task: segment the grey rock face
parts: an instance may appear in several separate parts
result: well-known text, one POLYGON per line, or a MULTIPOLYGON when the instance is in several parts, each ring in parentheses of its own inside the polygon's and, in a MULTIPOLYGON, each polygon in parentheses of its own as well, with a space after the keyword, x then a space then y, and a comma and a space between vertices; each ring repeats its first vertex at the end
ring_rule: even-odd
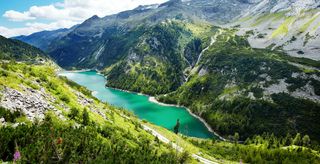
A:
POLYGON ((307 58, 320 61, 319 49, 320 51, 320 37, 319 33, 320 17, 320 12, 319 8, 320 4, 320 0, 264 0, 259 3, 251 7, 240 16, 241 19, 232 25, 239 25, 241 26, 238 33, 240 35, 244 35, 244 31, 253 31, 254 34, 249 37, 248 40, 251 46, 255 48, 266 48, 272 45, 272 49, 279 48, 283 50, 291 56, 307 58))
POLYGON ((25 114, 28 119, 33 120, 36 118, 40 119, 44 119, 45 115, 45 113, 49 110, 53 110, 59 117, 63 117, 62 116, 61 112, 53 107, 49 102, 50 97, 42 90, 39 91, 28 88, 22 87, 24 88, 23 92, 17 91, 17 90, 6 87, 2 92, 2 96, 3 95, 1 100, 0 105, 9 110, 12 112, 16 111, 20 111, 25 114))

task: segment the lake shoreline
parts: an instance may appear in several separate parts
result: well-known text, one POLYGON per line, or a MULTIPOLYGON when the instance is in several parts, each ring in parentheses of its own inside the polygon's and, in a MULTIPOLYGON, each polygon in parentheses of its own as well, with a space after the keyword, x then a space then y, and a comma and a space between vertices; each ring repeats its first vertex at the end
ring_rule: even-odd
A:
POLYGON ((162 106, 174 107, 183 108, 188 111, 188 113, 192 116, 197 119, 204 124, 208 131, 212 133, 218 138, 223 141, 227 141, 227 140, 215 132, 207 122, 201 117, 195 114, 188 108, 184 106, 172 104, 168 104, 160 102, 153 96, 144 94, 142 93, 130 91, 117 88, 110 87, 106 86, 106 88, 108 88, 124 92, 140 95, 149 97, 148 98, 148 101, 162 106))
POLYGON ((195 114, 188 108, 184 106, 172 104, 168 104, 160 102, 154 97, 153 96, 149 96, 149 100, 150 102, 158 104, 158 105, 167 106, 175 107, 184 108, 189 112, 189 114, 196 118, 204 124, 208 130, 220 139, 220 140, 227 141, 227 140, 215 132, 209 124, 201 117, 195 114))

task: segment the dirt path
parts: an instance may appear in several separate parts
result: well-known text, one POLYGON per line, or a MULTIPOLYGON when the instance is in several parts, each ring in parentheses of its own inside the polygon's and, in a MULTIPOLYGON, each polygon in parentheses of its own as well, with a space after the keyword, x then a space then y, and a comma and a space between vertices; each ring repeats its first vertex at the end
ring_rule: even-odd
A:
POLYGON ((203 55, 210 47, 211 46, 216 42, 218 36, 222 34, 223 31, 219 29, 219 33, 218 31, 213 37, 212 35, 210 43, 206 48, 203 49, 199 55, 197 60, 194 66, 192 66, 191 71, 191 73, 187 76, 186 76, 184 80, 186 80, 183 82, 187 82, 192 74, 194 73, 192 72, 196 73, 194 72, 198 71, 198 66, 200 62, 203 55))
MULTIPOLYGON (((142 124, 144 130, 149 131, 155 136, 158 137, 159 140, 167 144, 169 144, 171 141, 159 133, 155 130, 146 125, 142 124)), ((195 154, 190 155, 195 159, 200 161, 201 163, 208 164, 219 164, 217 163, 212 161, 195 154)), ((180 152, 183 152, 183 148, 178 145, 174 143, 171 144, 173 148, 180 152)))
POLYGON ((201 59, 201 58, 203 55, 209 48, 211 46, 215 43, 217 38, 222 32, 219 28, 219 32, 217 33, 212 37, 211 36, 211 41, 209 45, 210 46, 208 46, 204 49, 203 49, 199 55, 198 59, 195 65, 196 67, 198 65, 201 59))

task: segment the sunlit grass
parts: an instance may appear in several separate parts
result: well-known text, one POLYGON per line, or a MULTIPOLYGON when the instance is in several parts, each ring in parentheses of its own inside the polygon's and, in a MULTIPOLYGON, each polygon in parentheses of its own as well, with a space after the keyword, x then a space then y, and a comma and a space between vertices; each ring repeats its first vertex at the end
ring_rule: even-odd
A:
POLYGON ((273 32, 271 36, 271 38, 277 38, 275 37, 286 35, 289 31, 289 26, 294 22, 296 18, 294 17, 287 17, 283 23, 274 31, 273 32))

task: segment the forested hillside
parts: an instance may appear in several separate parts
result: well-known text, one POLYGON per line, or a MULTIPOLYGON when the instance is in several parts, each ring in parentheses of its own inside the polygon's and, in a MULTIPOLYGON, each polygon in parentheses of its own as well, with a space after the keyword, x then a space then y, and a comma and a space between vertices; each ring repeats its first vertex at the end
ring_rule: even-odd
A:
MULTIPOLYGON (((211 40, 206 35, 207 35, 218 29, 207 24, 198 24, 199 27, 189 23, 185 23, 180 21, 171 20, 149 27, 142 27, 138 29, 144 29, 142 35, 137 37, 137 42, 129 48, 129 53, 125 58, 105 69, 104 72, 108 78, 107 86, 154 95, 168 93, 175 90, 184 82, 187 73, 186 70, 197 62, 198 54, 207 43, 200 40, 211 40)), ((135 30, 130 33, 136 33, 136 30, 135 30)))
POLYGON ((46 54, 44 53, 39 49, 29 45, 23 42, 16 40, 10 40, 0 35, 0 59, 3 60, 7 60, 24 61, 28 61, 35 60, 41 58, 43 59, 48 58, 46 54))
POLYGON ((319 103, 319 62, 308 60, 294 58, 278 52, 265 49, 255 49, 250 47, 245 37, 234 36, 232 31, 226 31, 217 37, 216 42, 206 51, 198 65, 194 67, 188 81, 184 84, 176 91, 159 97, 159 100, 164 102, 183 105, 191 108, 191 110, 204 118, 220 133, 226 136, 238 132, 243 140, 255 134, 261 134, 264 132, 271 132, 278 136, 285 136, 287 132, 293 134, 298 132, 310 135, 313 139, 318 140, 318 130, 319 103), (303 65, 310 67, 297 66, 291 62, 299 61, 303 65))

